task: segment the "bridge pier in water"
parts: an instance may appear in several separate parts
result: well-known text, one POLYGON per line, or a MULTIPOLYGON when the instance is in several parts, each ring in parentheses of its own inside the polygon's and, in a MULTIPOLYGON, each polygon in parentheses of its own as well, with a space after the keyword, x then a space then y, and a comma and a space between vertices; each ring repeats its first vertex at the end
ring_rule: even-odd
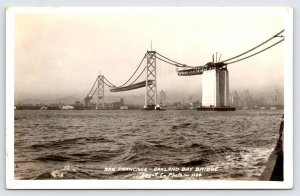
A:
POLYGON ((202 90, 202 107, 208 108, 228 108, 230 107, 229 96, 229 74, 227 69, 226 67, 224 68, 216 68, 209 70, 207 70, 203 71, 202 90))

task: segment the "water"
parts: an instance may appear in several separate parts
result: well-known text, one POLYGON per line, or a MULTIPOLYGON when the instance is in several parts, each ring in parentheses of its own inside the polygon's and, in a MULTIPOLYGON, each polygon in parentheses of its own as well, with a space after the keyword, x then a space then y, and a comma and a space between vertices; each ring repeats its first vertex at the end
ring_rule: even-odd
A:
POLYGON ((268 158, 275 146, 277 141, 279 128, 283 111, 278 110, 274 111, 261 110, 226 112, 206 112, 182 110, 152 111, 98 111, 94 110, 76 111, 72 110, 68 111, 26 110, 17 110, 15 114, 15 179, 206 179, 257 180, 264 169, 268 158), (198 168, 215 170, 217 171, 194 171, 198 168), (188 167, 193 171, 181 171, 188 167), (156 172, 165 174, 159 177, 156 172), (126 171, 117 171, 121 168, 126 171), (136 169, 140 171, 127 171, 136 169))

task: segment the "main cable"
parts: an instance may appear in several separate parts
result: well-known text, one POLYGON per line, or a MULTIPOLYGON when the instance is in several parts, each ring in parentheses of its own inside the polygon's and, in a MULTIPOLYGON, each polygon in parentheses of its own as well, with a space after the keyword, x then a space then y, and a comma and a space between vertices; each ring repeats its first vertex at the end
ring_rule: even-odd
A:
MULTIPOLYGON (((105 78, 104 82, 108 87, 113 88, 119 88, 123 86, 116 86, 111 83, 108 79, 104 77, 105 78), (107 84, 108 83, 110 84, 107 84)), ((135 79, 136 80, 133 80, 130 84, 126 85, 129 86, 133 84, 133 83, 137 81, 144 72, 146 68, 146 65, 143 70, 141 72, 135 79)))
POLYGON ((138 80, 139 78, 144 72, 146 68, 146 66, 145 66, 141 73, 139 75, 134 81, 129 84, 130 85, 132 85, 135 81, 136 83, 137 78, 138 80))
POLYGON ((126 82, 119 86, 117 86, 112 83, 106 78, 105 78, 108 83, 112 85, 112 86, 117 88, 118 87, 122 87, 126 85, 133 77, 139 69, 143 62, 146 56, 146 54, 145 54, 142 59, 140 63, 134 72, 126 82))
MULTIPOLYGON (((114 84, 112 84, 104 75, 104 78, 111 86, 116 87, 114 84)), ((108 84, 105 85, 110 86, 108 84)))
POLYGON ((270 38, 258 45, 240 54, 228 59, 227 59, 220 62, 224 62, 223 63, 234 59, 244 55, 250 52, 263 45, 275 38, 277 37, 285 31, 284 29, 282 30, 270 38))
POLYGON ((111 85, 106 83, 104 79, 103 83, 107 86, 111 88, 115 88, 115 86, 111 85))
POLYGON ((172 65, 177 67, 181 67, 183 66, 178 66, 178 64, 172 63, 160 58, 161 57, 156 56, 156 58, 164 62, 172 65))
MULTIPOLYGON (((168 63, 176 66, 177 67, 185 67, 188 65, 183 64, 168 58, 164 56, 157 52, 155 53, 157 54, 161 57, 168 60, 169 61, 174 62, 172 63, 168 62, 168 63)), ((162 59, 161 60, 158 56, 157 59, 158 57, 161 61, 162 59)))
POLYGON ((91 96, 92 98, 98 89, 98 87, 97 87, 91 96))
POLYGON ((135 71, 131 76, 125 83, 118 87, 121 87, 127 84, 132 78, 138 70, 142 64, 145 58, 146 58, 146 54, 145 54, 142 59, 139 65, 135 71))
POLYGON ((96 83, 99 77, 98 75, 92 87, 87 95, 88 97, 89 95, 92 91, 93 90, 96 83))
POLYGON ((253 54, 248 56, 241 59, 239 59, 225 64, 230 64, 238 62, 254 56, 264 51, 269 49, 282 42, 283 41, 285 40, 283 39, 281 39, 281 40, 273 44, 266 48, 264 48, 264 49, 257 52, 253 54))

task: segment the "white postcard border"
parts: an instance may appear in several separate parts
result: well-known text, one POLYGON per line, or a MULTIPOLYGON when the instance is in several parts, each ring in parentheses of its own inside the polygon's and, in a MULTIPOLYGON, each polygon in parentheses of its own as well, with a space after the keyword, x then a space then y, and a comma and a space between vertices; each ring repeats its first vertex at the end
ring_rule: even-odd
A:
POLYGON ((290 7, 14 7, 8 9, 6 15, 6 188, 13 189, 291 189, 293 186, 293 9, 290 7), (272 181, 245 181, 213 180, 15 180, 14 177, 14 64, 14 44, 15 14, 26 13, 65 14, 107 12, 124 13, 133 11, 137 12, 175 12, 179 10, 189 12, 210 12, 213 10, 219 14, 229 13, 233 11, 241 14, 253 12, 263 14, 283 14, 286 20, 285 25, 285 55, 284 80, 284 118, 285 122, 284 133, 284 182, 272 181))

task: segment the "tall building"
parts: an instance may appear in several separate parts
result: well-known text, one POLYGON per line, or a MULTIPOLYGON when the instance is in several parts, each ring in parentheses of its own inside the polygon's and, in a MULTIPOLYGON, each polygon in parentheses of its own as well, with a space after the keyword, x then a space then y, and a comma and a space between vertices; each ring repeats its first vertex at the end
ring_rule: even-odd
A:
POLYGON ((120 106, 124 106, 124 99, 122 97, 120 100, 120 106))
POLYGON ((253 100, 251 95, 248 89, 246 90, 244 90, 242 94, 241 101, 241 106, 246 108, 254 106, 253 105, 253 100))
POLYGON ((269 96, 267 99, 266 104, 269 105, 283 105, 284 103, 283 96, 278 89, 274 89, 276 90, 270 95, 269 96))
POLYGON ((237 91, 233 91, 235 92, 231 92, 230 95, 230 105, 234 107, 240 107, 240 97, 237 91))

